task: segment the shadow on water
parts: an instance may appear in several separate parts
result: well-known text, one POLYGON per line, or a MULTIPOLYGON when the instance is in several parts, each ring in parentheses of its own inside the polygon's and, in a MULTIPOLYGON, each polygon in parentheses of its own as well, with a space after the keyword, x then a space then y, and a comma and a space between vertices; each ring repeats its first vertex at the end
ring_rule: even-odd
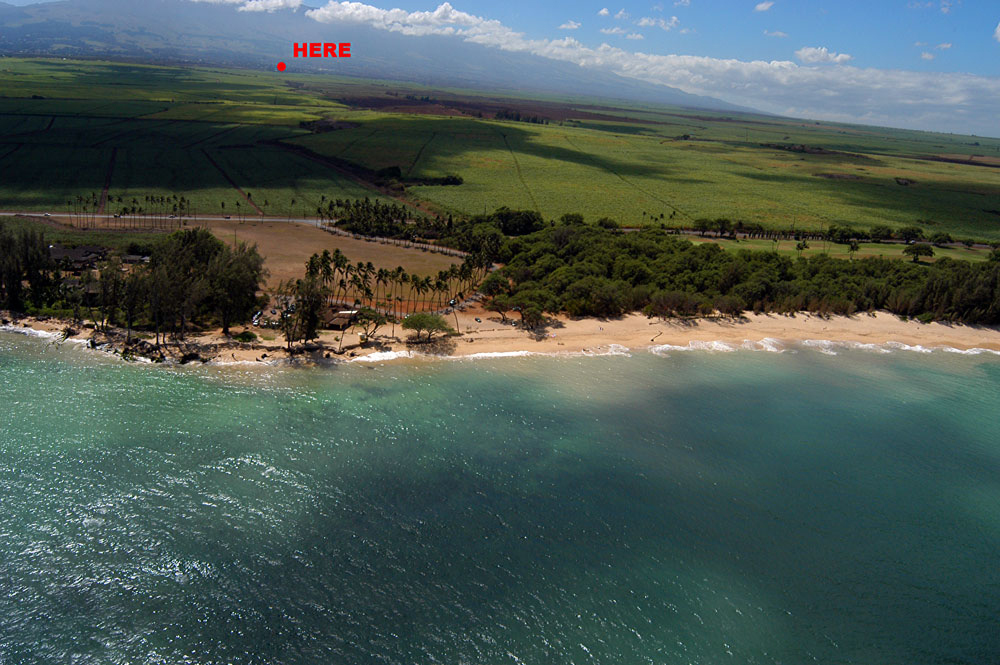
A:
MULTIPOLYGON (((99 389, 97 414, 79 419, 85 431, 96 430, 102 445, 23 465, 26 472, 56 463, 102 497, 124 496, 117 510, 132 535, 108 550, 122 583, 76 585, 98 562, 67 560, 53 585, 25 600, 34 616, 73 617, 94 642, 82 647, 98 663, 107 653, 97 640, 110 629, 146 635, 131 656, 196 654, 210 662, 494 662, 515 655, 526 663, 584 661, 588 651, 597 663, 723 659, 726 641, 743 662, 865 661, 875 643, 882 659, 914 663, 920 653, 950 651, 960 660, 986 663, 1000 646, 988 631, 1000 599, 969 607, 983 562, 1000 538, 955 509, 949 488, 973 483, 1000 493, 998 459, 976 453, 957 429, 943 451, 927 444, 926 433, 943 415, 934 409, 935 393, 905 405, 854 371, 839 371, 821 356, 779 357, 748 373, 745 356, 674 359, 534 359, 507 370, 494 364, 393 367, 375 374, 347 369, 305 381, 298 390, 256 390, 234 395, 188 376, 183 398, 158 377, 104 403, 99 389), (151 429, 101 424, 110 412, 137 419, 134 405, 155 393, 142 413, 162 423, 151 429), (197 562, 203 571, 183 567, 187 582, 149 574, 165 561, 197 562), (789 362, 815 380, 776 373, 789 362), (938 589, 931 604, 917 587, 938 589), (169 425, 172 413, 185 413, 184 424, 169 425)), ((18 624, 12 644, 25 644, 38 628, 18 624)), ((25 583, 7 572, 0 587, 25 583)), ((86 405, 63 405, 65 417, 86 405)))

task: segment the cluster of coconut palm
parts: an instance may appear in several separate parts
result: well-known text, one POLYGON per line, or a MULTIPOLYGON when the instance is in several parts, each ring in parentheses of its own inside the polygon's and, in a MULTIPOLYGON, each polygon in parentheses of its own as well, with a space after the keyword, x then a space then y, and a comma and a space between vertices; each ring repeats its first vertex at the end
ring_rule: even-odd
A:
POLYGON ((461 264, 453 265, 434 276, 409 274, 401 266, 394 269, 378 268, 371 262, 351 263, 338 248, 331 252, 327 250, 312 256, 307 264, 307 274, 315 275, 325 287, 329 304, 367 307, 393 318, 399 318, 420 310, 443 310, 451 301, 464 301, 464 294, 472 293, 489 271, 490 264, 475 255, 468 255, 461 264))

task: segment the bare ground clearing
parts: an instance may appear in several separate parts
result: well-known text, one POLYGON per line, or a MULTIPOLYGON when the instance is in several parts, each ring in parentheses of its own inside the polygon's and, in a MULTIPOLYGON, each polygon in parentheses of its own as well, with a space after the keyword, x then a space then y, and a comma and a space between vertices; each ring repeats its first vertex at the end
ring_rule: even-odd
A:
POLYGON ((233 220, 212 220, 198 223, 208 228, 219 238, 232 245, 235 240, 256 243, 269 271, 268 286, 273 287, 284 280, 302 278, 307 260, 312 254, 328 250, 339 249, 352 263, 371 262, 377 267, 391 269, 401 265, 408 273, 424 276, 431 276, 459 261, 453 257, 428 251, 360 240, 332 234, 312 226, 293 222, 240 222, 233 220))

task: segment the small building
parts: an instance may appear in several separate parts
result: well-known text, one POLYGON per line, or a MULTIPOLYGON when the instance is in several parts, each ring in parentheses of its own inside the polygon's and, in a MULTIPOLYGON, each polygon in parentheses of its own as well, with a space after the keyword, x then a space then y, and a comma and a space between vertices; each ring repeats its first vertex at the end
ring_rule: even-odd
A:
POLYGON ((82 246, 70 248, 59 244, 49 245, 49 256, 61 269, 76 272, 95 268, 98 263, 107 256, 107 248, 97 246, 82 246))
POLYGON ((331 307, 328 312, 327 320, 324 326, 328 329, 343 331, 351 327, 355 323, 360 310, 335 310, 331 307))

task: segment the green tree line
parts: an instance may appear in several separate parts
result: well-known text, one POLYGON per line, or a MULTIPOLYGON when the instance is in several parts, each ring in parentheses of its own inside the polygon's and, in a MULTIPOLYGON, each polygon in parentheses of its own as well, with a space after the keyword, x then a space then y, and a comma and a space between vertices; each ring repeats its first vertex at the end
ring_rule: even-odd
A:
POLYGON ((92 269, 83 270, 78 278, 64 275, 51 259, 42 234, 29 230, 11 231, 0 225, 0 307, 15 311, 71 310, 76 319, 91 318, 99 328, 125 327, 129 335, 137 325, 155 332, 157 344, 167 332, 181 339, 195 325, 219 324, 227 335, 231 326, 247 322, 260 305, 258 294, 266 274, 262 258, 255 247, 241 242, 231 248, 205 229, 190 229, 172 233, 154 245, 148 263, 125 267, 120 256, 113 255, 92 269))
POLYGON ((565 216, 563 221, 526 235, 504 238, 498 253, 507 264, 484 281, 481 291, 489 297, 488 307, 506 317, 507 312, 518 311, 528 324, 538 324, 543 313, 565 312, 577 316, 614 317, 634 310, 665 317, 717 313, 736 315, 744 311, 792 313, 801 311, 847 315, 862 311, 885 310, 903 316, 976 324, 1000 325, 1000 254, 994 253, 993 260, 981 264, 943 258, 930 266, 915 261, 923 252, 914 252, 914 262, 875 258, 853 261, 837 260, 824 255, 795 259, 766 251, 729 252, 714 244, 696 244, 659 228, 628 233, 582 224, 576 216, 565 216))

